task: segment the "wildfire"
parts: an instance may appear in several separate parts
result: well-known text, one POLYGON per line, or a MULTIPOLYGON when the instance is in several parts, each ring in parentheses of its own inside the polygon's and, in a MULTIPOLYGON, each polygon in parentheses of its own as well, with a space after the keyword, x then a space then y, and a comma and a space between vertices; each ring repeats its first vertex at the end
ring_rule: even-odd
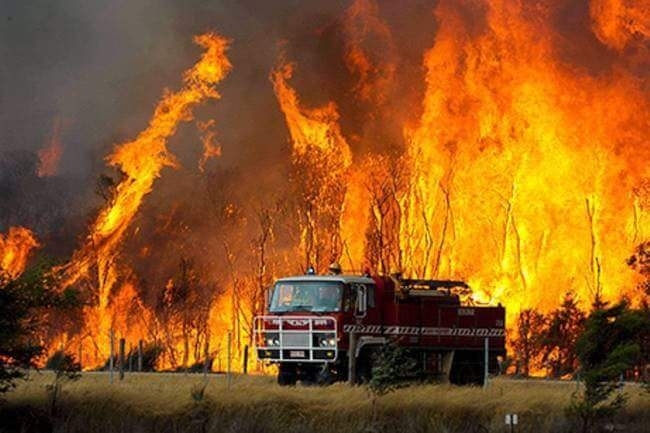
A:
MULTIPOLYGON (((225 264, 231 275, 191 296, 196 314, 204 318, 205 328, 188 330, 194 317, 176 306, 175 291, 184 291, 183 278, 194 278, 189 269, 182 279, 171 275, 160 302, 170 311, 160 313, 144 303, 136 276, 120 258, 120 251, 144 199, 165 167, 176 167, 176 162, 166 143, 182 122, 191 121, 196 105, 219 96, 214 87, 230 72, 226 39, 209 33, 195 39, 206 50, 200 60, 184 74, 182 89, 164 94, 146 128, 134 140, 117 145, 106 161, 122 173, 106 204, 90 227, 88 238, 62 269, 66 285, 85 283, 97 301, 84 311, 84 327, 77 342, 85 347, 89 338, 96 352, 85 355, 84 365, 100 364, 108 354, 108 330, 129 338, 162 341, 170 348, 164 366, 189 365, 209 353, 225 368, 227 329, 238 344, 250 337, 250 315, 261 307, 260 296, 270 277, 311 265, 322 272, 332 260, 341 261, 346 270, 366 268, 382 274, 399 270, 407 277, 465 279, 474 290, 473 302, 505 305, 510 328, 520 310, 532 307, 544 312, 557 307, 566 292, 574 293, 584 309, 597 296, 606 301, 635 294, 635 274, 624 261, 638 244, 650 239, 650 102, 647 70, 650 10, 647 1, 592 0, 582 13, 590 27, 582 28, 586 57, 607 53, 603 62, 582 59, 582 45, 565 43, 570 36, 557 19, 572 2, 478 1, 438 1, 431 19, 437 22, 422 58, 422 82, 409 82, 419 75, 404 65, 408 59, 376 0, 355 0, 338 23, 342 58, 341 74, 348 73, 347 105, 331 95, 320 95, 328 103, 310 108, 291 81, 297 66, 281 58, 269 77, 290 137, 292 171, 282 215, 299 233, 299 241, 289 235, 281 253, 273 249, 276 227, 269 222, 254 249, 262 258, 255 273, 248 272, 227 245, 225 264)), ((23 271, 28 252, 39 245, 29 230, 13 227, 5 239, 0 237, 0 267, 13 276, 23 271)), ((198 169, 203 172, 209 158, 221 155, 212 120, 198 123, 204 148, 198 169)), ((42 151, 40 176, 53 175, 60 150, 60 126, 57 122, 50 145, 42 151)), ((231 222, 240 211, 235 197, 221 197, 231 222)), ((223 232, 224 244, 250 241, 245 228, 235 234, 223 232)), ((141 255, 148 256, 152 247, 144 246, 141 255)), ((173 230, 172 217, 163 230, 173 230)))
MULTIPOLYGON (((354 161, 350 145, 341 132, 337 107, 332 101, 322 107, 311 109, 301 107, 297 92, 286 83, 293 75, 294 64, 281 62, 281 66, 272 73, 271 80, 292 139, 294 165, 302 180, 300 193, 302 200, 300 212, 302 232, 300 248, 306 258, 305 266, 312 265, 323 271, 329 261, 340 261, 346 269, 359 271, 369 266, 380 271, 388 271, 387 264, 369 257, 373 249, 367 246, 366 232, 371 223, 382 227, 384 215, 377 217, 377 207, 383 199, 376 195, 377 184, 387 183, 375 162, 383 158, 370 156, 354 161)), ((355 79, 354 95, 362 103, 370 106, 368 120, 375 120, 386 106, 395 75, 396 66, 393 60, 395 49, 388 26, 380 19, 377 2, 370 0, 356 0, 346 11, 343 22, 345 38, 344 57, 345 65, 355 79), (380 55, 368 47, 381 47, 380 55)), ((360 140, 368 140, 363 131, 359 131, 360 140)))
POLYGON ((339 235, 339 221, 345 195, 347 171, 352 162, 351 150, 338 125, 338 114, 335 104, 331 102, 322 107, 310 109, 301 106, 296 91, 288 85, 287 81, 292 77, 293 65, 285 62, 271 74, 271 80, 292 139, 294 161, 299 179, 298 192, 301 202, 298 210, 302 229, 300 250, 305 254, 305 267, 312 265, 320 269, 326 269, 327 264, 341 256, 342 244, 339 235))
POLYGON ((88 240, 74 255, 71 262, 62 269, 66 277, 64 285, 69 286, 83 278, 90 279, 92 270, 96 267, 96 280, 97 306, 88 315, 95 316, 86 320, 91 333, 100 347, 103 357, 108 356, 108 335, 115 317, 109 306, 111 292, 118 279, 118 262, 119 250, 126 231, 141 205, 144 196, 152 190, 153 184, 163 168, 176 165, 174 158, 167 148, 167 139, 175 133, 179 123, 191 120, 193 107, 207 99, 220 97, 213 85, 221 81, 232 67, 225 55, 228 42, 218 35, 208 33, 196 37, 194 41, 206 50, 200 60, 183 75, 184 87, 176 92, 167 92, 156 108, 147 128, 141 132, 135 140, 118 145, 107 159, 110 164, 119 168, 125 178, 116 186, 111 202, 101 211, 91 229, 88 240))
POLYGON ((646 1, 641 1, 637 2, 621 0, 592 0, 590 4, 590 15, 594 22, 594 32, 599 39, 605 44, 617 50, 622 50, 634 40, 642 41, 650 36, 650 3, 646 1))
POLYGON ((524 3, 503 1, 487 3, 487 31, 474 37, 454 3, 441 2, 435 13, 441 25, 434 45, 425 55, 427 89, 424 96, 422 116, 415 127, 406 129, 409 158, 414 169, 406 197, 401 239, 407 268, 419 275, 443 277, 459 275, 474 281, 483 299, 505 304, 511 316, 523 307, 554 308, 567 290, 577 291, 582 302, 592 301, 597 293, 609 299, 619 296, 622 287, 633 287, 632 274, 623 261, 635 242, 650 236, 649 214, 636 208, 632 192, 650 173, 638 160, 648 161, 648 98, 640 83, 615 70, 598 78, 586 75, 557 60, 547 38, 535 37, 541 31, 549 31, 550 16, 540 16, 537 21, 528 20, 524 3))
POLYGON ((335 104, 331 102, 322 107, 311 109, 302 108, 296 91, 289 86, 287 82, 293 75, 294 65, 290 63, 283 63, 271 74, 271 80, 282 111, 285 117, 292 139, 294 154, 303 156, 314 150, 319 150, 335 160, 338 165, 344 168, 349 166, 352 159, 351 152, 346 140, 342 135, 338 123, 339 116, 335 104))
POLYGON ((10 227, 7 234, 4 237, 0 232, 0 274, 5 273, 11 278, 16 278, 23 272, 26 266, 29 255, 34 248, 38 248, 40 245, 35 236, 29 229, 22 227, 10 227))
MULTIPOLYGON (((349 263, 372 263, 374 268, 385 272, 396 268, 420 277, 465 278, 473 283, 475 301, 505 304, 511 317, 524 307, 553 308, 569 290, 586 304, 598 296, 610 299, 620 296, 621 287, 634 287, 634 276, 624 261, 636 242, 650 237, 650 221, 639 192, 650 174, 645 161, 650 159, 647 131, 649 102, 642 83, 615 66, 608 74, 591 75, 558 58, 552 39, 538 34, 555 35, 551 8, 535 12, 524 3, 504 1, 485 3, 483 8, 471 2, 441 2, 434 13, 439 25, 434 44, 424 55, 425 87, 420 118, 404 126, 405 152, 398 160, 371 154, 353 164, 352 153, 340 131, 334 102, 315 110, 301 109, 296 91, 287 85, 294 66, 284 63, 271 78, 292 139, 295 167, 313 172, 323 190, 335 179, 346 184, 344 189, 305 197, 308 217, 303 221, 303 250, 319 249, 314 226, 338 231, 338 242, 352 245, 349 263), (339 219, 336 226, 316 223, 313 215, 326 208, 339 219), (466 14, 485 14, 485 30, 476 32, 466 14), (308 154, 312 162, 306 165, 300 158, 308 154)), ((358 99, 381 110, 391 81, 398 73, 396 66, 363 49, 370 35, 382 42, 382 52, 393 52, 391 35, 374 2, 358 0, 347 10, 345 62, 357 81, 355 88, 358 99)), ((648 36, 648 10, 622 2, 596 1, 590 4, 594 35, 617 50, 648 36)), ((329 246, 333 257, 347 259, 345 248, 329 246)))

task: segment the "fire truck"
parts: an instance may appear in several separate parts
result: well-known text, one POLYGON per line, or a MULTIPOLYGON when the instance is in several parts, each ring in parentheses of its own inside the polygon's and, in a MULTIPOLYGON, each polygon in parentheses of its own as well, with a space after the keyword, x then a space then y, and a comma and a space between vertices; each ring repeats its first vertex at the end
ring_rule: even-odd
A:
POLYGON ((254 317, 254 338, 258 360, 277 364, 279 385, 293 385, 297 382, 330 383, 337 380, 366 381, 371 378, 373 365, 382 349, 387 345, 401 347, 410 364, 416 365, 420 376, 458 384, 482 384, 486 375, 499 373, 500 359, 505 356, 505 309, 501 306, 485 306, 465 305, 461 304, 461 293, 469 291, 468 285, 462 281, 405 279, 398 275, 384 276, 356 275, 317 275, 312 271, 304 275, 278 279, 270 290, 265 315, 254 317))

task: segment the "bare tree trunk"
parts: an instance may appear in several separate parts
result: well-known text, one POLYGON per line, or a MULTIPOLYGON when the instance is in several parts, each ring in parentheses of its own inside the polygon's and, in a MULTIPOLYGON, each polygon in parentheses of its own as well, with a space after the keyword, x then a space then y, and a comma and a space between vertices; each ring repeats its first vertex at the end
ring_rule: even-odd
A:
POLYGON ((443 193, 445 201, 445 215, 441 232, 440 241, 436 253, 433 270, 433 276, 438 276, 440 268, 440 264, 447 233, 447 228, 449 223, 451 210, 450 191, 441 184, 440 183, 440 188, 443 193))
POLYGON ((600 275, 601 273, 600 259, 598 255, 598 247, 596 229, 596 205, 587 197, 585 200, 587 217, 589 222, 591 247, 590 250, 590 271, 592 275, 592 289, 594 293, 594 304, 599 305, 602 301, 602 291, 600 275))
POLYGON ((513 210, 515 194, 515 184, 513 180, 509 197, 507 198, 501 197, 504 202, 504 206, 506 215, 506 220, 504 226, 502 245, 502 264, 506 261, 509 250, 508 246, 510 242, 510 232, 514 235, 514 251, 516 262, 518 276, 521 281, 524 291, 527 287, 527 280, 523 269, 522 250, 521 239, 514 214, 513 210))
MULTIPOLYGON (((188 321, 186 317, 183 317, 182 325, 183 343, 183 350, 182 367, 187 369, 189 361, 190 348, 189 347, 190 331, 188 321)), ((188 313, 186 311, 184 315, 188 313)))

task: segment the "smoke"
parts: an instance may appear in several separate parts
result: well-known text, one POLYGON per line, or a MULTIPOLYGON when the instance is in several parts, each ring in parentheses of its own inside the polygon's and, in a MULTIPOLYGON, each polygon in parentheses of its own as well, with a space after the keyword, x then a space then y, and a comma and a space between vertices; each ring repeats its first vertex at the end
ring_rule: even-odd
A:
MULTIPOLYGON (((102 173, 117 176, 106 168, 104 158, 116 144, 134 136, 145 124, 164 88, 178 86, 181 71, 194 61, 198 49, 192 43, 192 36, 206 29, 217 29, 234 39, 233 58, 244 75, 233 80, 223 95, 232 102, 225 109, 214 104, 204 109, 203 117, 219 119, 219 138, 227 152, 218 164, 271 166, 280 159, 285 141, 279 114, 275 113, 276 121, 260 122, 254 120, 275 112, 268 77, 276 42, 287 18, 268 19, 272 16, 290 15, 295 6, 289 3, 277 8, 261 3, 196 1, 179 4, 173 1, 117 1, 104 4, 75 0, 63 2, 27 1, 4 1, 0 21, 0 121, 0 205, 0 232, 18 223, 30 226, 42 237, 65 228, 67 239, 57 238, 71 248, 85 228, 76 221, 89 219, 102 201, 95 193, 97 177, 102 173), (56 119, 62 119, 65 125, 57 135, 63 149, 57 175, 37 180, 38 152, 50 143, 56 119)), ((174 148, 186 172, 193 172, 199 147, 194 125, 189 125, 178 136, 174 148)))

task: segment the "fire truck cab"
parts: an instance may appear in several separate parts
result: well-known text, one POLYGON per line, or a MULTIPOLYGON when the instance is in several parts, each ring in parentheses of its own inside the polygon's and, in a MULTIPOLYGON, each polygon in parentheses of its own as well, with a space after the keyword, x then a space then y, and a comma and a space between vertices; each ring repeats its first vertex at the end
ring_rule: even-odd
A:
POLYGON ((258 360, 278 364, 278 384, 291 386, 299 380, 303 382, 330 383, 337 380, 367 381, 371 376, 373 363, 379 350, 390 342, 397 344, 416 362, 421 375, 459 384, 481 384, 485 375, 487 354, 487 372, 492 374, 499 371, 498 358, 505 355, 505 309, 500 306, 491 307, 462 305, 455 288, 468 289, 467 285, 461 281, 403 279, 398 276, 337 275, 309 274, 278 279, 269 292, 266 314, 254 318, 254 338, 258 360))

